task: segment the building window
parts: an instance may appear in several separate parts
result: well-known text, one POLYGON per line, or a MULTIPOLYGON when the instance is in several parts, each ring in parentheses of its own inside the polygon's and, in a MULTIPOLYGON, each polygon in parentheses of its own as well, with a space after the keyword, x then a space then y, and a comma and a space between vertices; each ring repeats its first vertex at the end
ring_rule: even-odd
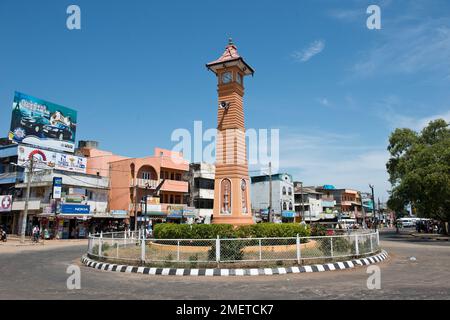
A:
POLYGON ((150 180, 151 178, 151 173, 149 172, 142 172, 142 179, 146 180, 150 180))
POLYGON ((285 195, 286 195, 286 187, 283 187, 282 190, 282 194, 285 195))
POLYGON ((213 209, 214 205, 214 200, 212 199, 203 199, 199 198, 194 200, 194 205, 196 209, 213 209))
POLYGON ((293 209, 293 205, 291 201, 289 204, 289 210, 292 211, 293 209))
POLYGON ((214 179, 199 178, 195 178, 194 182, 195 188, 199 189, 203 189, 214 190, 214 179))
POLYGON ((231 181, 228 179, 223 179, 221 183, 221 198, 222 196, 221 213, 224 214, 231 214, 231 195, 232 197, 231 190, 231 181))
POLYGON ((288 195, 291 196, 292 194, 292 189, 290 186, 288 190, 288 195))
POLYGON ((246 214, 247 212, 247 184, 245 180, 241 180, 241 190, 242 208, 242 213, 246 214))
POLYGON ((283 202, 283 210, 286 211, 287 210, 287 206, 286 202, 283 202))

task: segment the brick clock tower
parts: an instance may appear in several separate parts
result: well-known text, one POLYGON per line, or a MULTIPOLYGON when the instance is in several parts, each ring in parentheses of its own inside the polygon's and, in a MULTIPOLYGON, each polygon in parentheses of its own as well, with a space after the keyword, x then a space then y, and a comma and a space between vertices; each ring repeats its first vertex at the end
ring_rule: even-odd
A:
POLYGON ((254 223, 251 210, 250 195, 250 183, 247 160, 243 103, 244 89, 244 76, 253 75, 254 71, 237 52, 237 48, 230 39, 229 43, 221 57, 215 61, 207 64, 207 68, 216 74, 218 81, 218 122, 216 144, 216 163, 213 220, 214 224, 225 224, 242 225, 254 223))

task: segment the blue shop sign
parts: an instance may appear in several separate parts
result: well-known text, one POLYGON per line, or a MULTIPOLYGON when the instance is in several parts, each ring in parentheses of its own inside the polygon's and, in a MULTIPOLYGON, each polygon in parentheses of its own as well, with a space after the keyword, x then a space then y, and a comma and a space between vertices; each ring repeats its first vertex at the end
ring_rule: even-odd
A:
POLYGON ((61 214, 89 214, 90 212, 90 207, 89 205, 69 204, 61 204, 61 211, 60 209, 61 214))
POLYGON ((283 211, 282 213, 282 217, 287 218, 295 218, 296 214, 294 211, 283 211))

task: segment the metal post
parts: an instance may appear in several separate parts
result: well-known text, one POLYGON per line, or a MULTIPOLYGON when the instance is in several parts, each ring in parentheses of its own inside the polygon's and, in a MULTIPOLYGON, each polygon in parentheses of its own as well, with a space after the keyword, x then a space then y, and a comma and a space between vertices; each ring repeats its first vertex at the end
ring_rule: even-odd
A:
POLYGON ((27 220, 29 204, 29 201, 31 189, 31 184, 33 176, 33 174, 34 156, 32 156, 30 160, 30 163, 28 171, 28 178, 26 192, 26 196, 24 208, 24 212, 22 218, 21 240, 21 244, 25 242, 25 236, 27 224, 27 220))
POLYGON ((144 264, 145 262, 145 235, 143 235, 141 245, 141 260, 144 264))
POLYGON ((297 252, 297 259, 299 265, 301 262, 301 246, 299 234, 297 234, 296 244, 297 252))
POLYGON ((377 238, 377 250, 380 246, 379 233, 379 231, 378 229, 376 234, 377 238))
POLYGON ((116 256, 117 260, 119 257, 119 244, 120 246, 119 241, 117 241, 116 246, 116 256))
POLYGON ((369 235, 370 239, 371 252, 373 252, 373 236, 372 238, 373 234, 371 234, 369 235))
POLYGON ((333 258, 334 257, 333 246, 333 237, 330 238, 331 242, 330 240, 330 245, 331 257, 333 258))
POLYGON ((262 261, 262 241, 263 240, 259 239, 259 260, 262 261))
POLYGON ((180 261, 180 241, 177 241, 177 261, 180 261))
POLYGON ((359 242, 358 238, 358 234, 355 234, 355 246, 356 256, 359 256, 359 245, 358 240, 359 242))
POLYGON ((216 241, 216 262, 219 263, 220 261, 220 238, 218 234, 216 241))
POLYGON ((100 258, 102 255, 102 248, 103 236, 103 232, 101 232, 100 235, 99 243, 99 247, 98 252, 100 258))
POLYGON ((273 209, 272 202, 272 164, 273 163, 269 162, 269 214, 269 222, 274 222, 274 218, 272 212, 272 207, 273 209))

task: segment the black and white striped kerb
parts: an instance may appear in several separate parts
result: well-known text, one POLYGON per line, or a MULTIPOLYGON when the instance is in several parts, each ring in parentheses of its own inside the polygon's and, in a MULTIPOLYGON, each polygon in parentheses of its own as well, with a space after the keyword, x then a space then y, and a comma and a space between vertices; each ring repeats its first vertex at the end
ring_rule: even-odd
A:
POLYGON ((320 272, 350 269, 359 266, 363 266, 382 262, 388 258, 387 252, 383 250, 380 254, 365 258, 341 262, 306 266, 292 267, 266 268, 244 269, 193 269, 171 268, 154 268, 112 264, 97 262, 88 258, 84 255, 81 261, 85 265, 99 270, 126 273, 136 273, 150 275, 177 276, 252 276, 275 275, 306 273, 320 272))

